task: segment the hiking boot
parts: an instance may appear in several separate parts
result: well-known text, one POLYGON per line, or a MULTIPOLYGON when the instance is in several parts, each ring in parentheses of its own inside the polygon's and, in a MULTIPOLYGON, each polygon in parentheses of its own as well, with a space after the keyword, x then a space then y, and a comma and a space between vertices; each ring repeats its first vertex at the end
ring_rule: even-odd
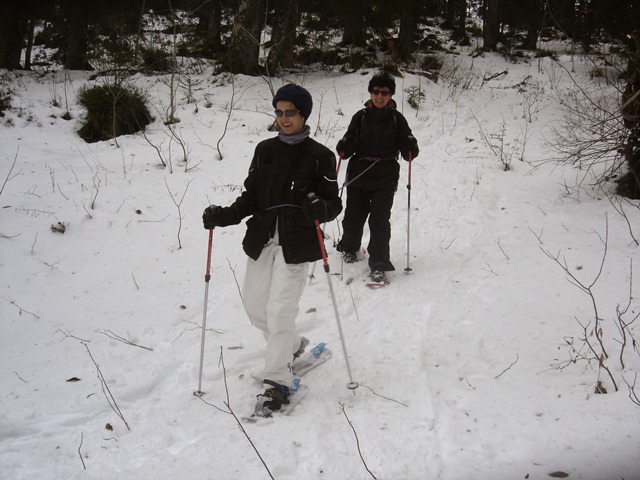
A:
POLYGON ((272 387, 266 389, 265 392, 256 396, 257 400, 255 408, 255 415, 270 417, 273 412, 280 411, 283 405, 288 405, 291 392, 289 387, 268 380, 264 380, 264 384, 270 385, 272 387))
POLYGON ((372 282, 377 283, 383 284, 386 283, 386 277, 384 271, 380 269, 373 269, 370 275, 372 282))
POLYGON ((345 263, 350 264, 357 262, 358 260, 357 254, 354 252, 345 251, 344 253, 343 251, 343 259, 345 263))
POLYGON ((309 341, 306 337, 302 336, 301 338, 300 336, 300 346, 298 350, 293 354, 294 359, 299 357, 299 356, 303 354, 306 348, 309 343, 309 341))

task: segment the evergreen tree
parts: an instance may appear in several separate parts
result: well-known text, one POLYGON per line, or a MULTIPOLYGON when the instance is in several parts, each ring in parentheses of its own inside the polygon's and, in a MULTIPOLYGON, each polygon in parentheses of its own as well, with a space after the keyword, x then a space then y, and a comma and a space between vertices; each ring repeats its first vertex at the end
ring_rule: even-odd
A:
POLYGON ((486 0, 485 4, 483 36, 483 48, 487 50, 497 50, 498 39, 500 26, 500 20, 499 22, 500 14, 499 10, 500 0, 486 0))
POLYGON ((48 1, 44 0, 5 0, 0 17, 0 68, 15 69, 30 68, 30 59, 29 48, 26 49, 24 65, 21 64, 22 50, 33 43, 33 33, 36 20, 50 16, 51 7, 48 1))
POLYGON ((282 67, 292 67, 294 58, 294 49, 297 37, 296 30, 300 23, 300 15, 299 10, 300 4, 300 0, 272 0, 271 4, 274 5, 271 24, 272 28, 271 43, 271 47, 268 56, 267 68, 270 75, 274 74, 282 67))
POLYGON ((234 18, 233 27, 229 44, 229 52, 227 60, 228 68, 231 73, 240 73, 250 75, 257 75, 259 72, 259 56, 261 31, 263 26, 265 13, 264 0, 239 0, 237 10, 234 18))

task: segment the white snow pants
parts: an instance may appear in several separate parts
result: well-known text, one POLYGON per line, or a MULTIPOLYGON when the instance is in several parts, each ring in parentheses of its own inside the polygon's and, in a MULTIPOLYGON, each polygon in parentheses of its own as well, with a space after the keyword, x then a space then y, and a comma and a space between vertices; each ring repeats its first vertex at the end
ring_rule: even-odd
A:
POLYGON ((300 347, 300 339, 296 329, 296 320, 299 310, 299 303, 308 275, 309 263, 295 264, 287 264, 284 259, 282 249, 275 238, 269 241, 264 247, 258 260, 248 259, 243 288, 244 307, 253 325, 262 331, 267 343, 264 367, 264 378, 289 387, 293 378, 290 368, 293 355, 300 347))

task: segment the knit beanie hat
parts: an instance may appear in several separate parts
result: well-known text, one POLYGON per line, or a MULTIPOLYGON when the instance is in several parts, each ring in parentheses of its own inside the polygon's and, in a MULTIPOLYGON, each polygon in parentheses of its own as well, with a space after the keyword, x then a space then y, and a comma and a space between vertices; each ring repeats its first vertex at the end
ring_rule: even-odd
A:
POLYGON ((380 71, 373 76, 369 82, 368 91, 371 92, 374 87, 387 87, 390 91, 392 95, 395 94, 395 81, 392 75, 385 71, 380 71))
POLYGON ((300 112, 305 119, 308 119, 311 113, 313 104, 311 94, 304 88, 295 84, 287 84, 278 89, 273 99, 272 104, 275 109, 278 101, 288 101, 294 104, 295 106, 300 112))

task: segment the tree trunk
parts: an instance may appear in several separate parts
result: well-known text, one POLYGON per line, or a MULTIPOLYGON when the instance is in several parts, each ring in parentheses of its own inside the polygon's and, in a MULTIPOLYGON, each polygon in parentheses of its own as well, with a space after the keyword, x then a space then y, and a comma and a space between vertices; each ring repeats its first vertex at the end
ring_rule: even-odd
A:
POLYGON ((415 1, 409 0, 404 5, 400 17, 400 28, 398 38, 398 46, 397 51, 398 55, 401 60, 407 60, 414 51, 415 49, 415 38, 418 26, 418 19, 417 10, 418 6, 415 1))
POLYGON ((208 9, 203 16, 203 19, 205 23, 205 47, 208 52, 212 54, 222 51, 222 33, 221 29, 222 19, 222 7, 220 1, 212 1, 207 4, 208 9))
POLYGON ((467 0, 457 0, 457 6, 458 16, 456 24, 454 31, 454 38, 459 41, 466 40, 466 30, 467 8, 467 0))
POLYGON ((260 39, 264 15, 264 0, 240 0, 238 6, 230 39, 229 54, 229 72, 236 74, 257 75, 260 71, 259 65, 260 39))
POLYGON ((616 193, 623 196, 634 199, 640 199, 640 34, 634 33, 632 36, 635 43, 635 51, 630 51, 629 65, 628 69, 630 74, 626 88, 622 96, 622 115, 625 127, 630 130, 625 144, 624 155, 629 170, 618 180, 616 193))
POLYGON ((22 48, 27 24, 27 20, 18 0, 11 0, 3 7, 2 15, 0 15, 0 68, 15 69, 21 69, 20 61, 22 48))
POLYGON ((537 47, 537 42, 542 23, 543 7, 541 0, 526 0, 525 9, 527 19, 527 33, 523 47, 528 50, 535 50, 537 47))
POLYGON ((548 0, 548 5, 550 10, 550 14, 559 29, 571 38, 575 39, 575 14, 576 0, 548 0))
POLYGON ((486 50, 490 50, 494 51, 497 50, 497 46, 499 33, 499 13, 498 9, 499 5, 499 0, 486 0, 486 6, 483 33, 483 48, 486 50))
POLYGON ((61 29, 64 33, 66 52, 64 59, 64 68, 71 70, 91 70, 93 69, 89 63, 87 54, 88 48, 88 17, 86 14, 86 7, 82 0, 61 0, 62 25, 61 29))
POLYGON ((367 40, 366 33, 366 28, 365 13, 364 9, 369 7, 358 1, 354 2, 349 1, 343 3, 344 7, 341 12, 341 23, 344 27, 342 41, 342 45, 352 45, 364 48, 367 40))
POLYGON ((446 0, 444 7, 445 15, 445 20, 443 26, 445 29, 454 28, 455 22, 456 6, 457 0, 446 0))
POLYGON ((299 25, 300 19, 299 10, 300 0, 282 0, 276 4, 273 24, 272 29, 272 45, 268 55, 268 61, 267 65, 269 74, 273 75, 281 68, 287 68, 293 66, 294 54, 294 49, 296 37, 296 30, 299 25))
POLYGON ((35 34, 35 29, 36 19, 32 18, 28 21, 27 34, 26 32, 27 40, 25 50, 24 66, 25 70, 31 70, 32 63, 31 60, 32 51, 35 34))

